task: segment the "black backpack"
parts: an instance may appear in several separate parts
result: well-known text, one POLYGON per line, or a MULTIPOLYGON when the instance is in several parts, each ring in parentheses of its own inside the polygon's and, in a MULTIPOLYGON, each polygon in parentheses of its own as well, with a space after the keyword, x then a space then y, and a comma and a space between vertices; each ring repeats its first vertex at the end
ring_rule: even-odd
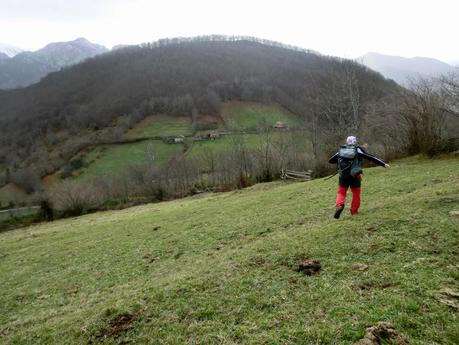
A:
POLYGON ((359 158, 358 160, 357 147, 354 145, 344 145, 340 147, 338 153, 338 157, 337 166, 340 177, 347 177, 349 176, 354 177, 362 172, 361 168, 359 158))

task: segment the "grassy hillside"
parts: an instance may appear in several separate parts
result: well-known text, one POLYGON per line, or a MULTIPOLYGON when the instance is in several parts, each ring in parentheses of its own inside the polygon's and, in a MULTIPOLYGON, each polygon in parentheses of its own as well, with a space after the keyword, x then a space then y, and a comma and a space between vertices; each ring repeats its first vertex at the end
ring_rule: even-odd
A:
MULTIPOLYGON (((236 132, 247 130, 255 130, 261 125, 272 127, 278 120, 290 126, 296 126, 300 120, 296 116, 275 103, 268 105, 252 102, 228 102, 223 105, 222 118, 229 133, 216 140, 208 141, 195 141, 187 154, 191 157, 200 157, 207 149, 217 154, 231 149, 233 144, 234 140, 242 140, 239 138, 235 139, 236 132)), ((81 181, 94 177, 119 173, 130 165, 141 164, 145 163, 152 144, 156 153, 158 162, 164 162, 183 152, 183 145, 167 144, 159 140, 131 143, 97 147, 89 151, 83 158, 85 167, 81 169, 76 173, 81 181)), ((190 118, 186 117, 163 115, 151 115, 139 123, 126 133, 126 139, 145 138, 166 138, 170 136, 192 136, 192 127, 190 118)), ((253 133, 242 135, 244 143, 250 148, 257 148, 264 140, 262 134, 253 133)), ((274 136, 283 136, 284 132, 280 131, 274 136)), ((223 126, 218 130, 212 132, 224 130, 223 126)), ((193 138, 189 138, 189 142, 193 143, 193 138)))
POLYGON ((222 116, 226 124, 229 129, 257 129, 262 124, 270 126, 274 126, 275 123, 279 121, 291 126, 296 126, 299 122, 299 117, 289 112, 277 104, 274 103, 269 105, 251 102, 228 102, 223 106, 222 116))
POLYGON ((193 145, 188 153, 189 156, 194 156, 198 157, 204 153, 205 151, 209 150, 216 154, 220 154, 226 151, 231 150, 235 142, 242 143, 250 148, 255 148, 261 145, 264 139, 263 134, 253 133, 255 134, 224 135, 219 138, 214 140, 198 141, 194 142, 193 145))
POLYGON ((457 310, 439 302, 439 292, 446 288, 459 291, 458 251, 459 220, 448 213, 459 207, 459 159, 450 159, 430 161, 414 158, 394 163, 392 170, 366 169, 361 213, 353 218, 345 211, 340 221, 332 219, 336 180, 322 180, 294 184, 282 183, 260 184, 246 190, 141 206, 119 211, 98 213, 12 231, 0 234, 0 280, 3 284, 0 299, 0 333, 4 344, 318 344, 351 344, 363 336, 367 327, 382 321, 390 322, 401 336, 411 344, 456 344, 459 337, 457 310), (323 267, 318 275, 306 276, 294 270, 300 259, 318 259, 323 267), (364 272, 352 268, 355 263, 370 265, 364 272))
POLYGON ((181 145, 167 144, 160 140, 147 140, 141 142, 126 144, 101 146, 94 149, 84 156, 84 161, 87 167, 81 169, 78 173, 78 179, 83 180, 98 176, 111 175, 121 172, 131 165, 147 163, 153 153, 155 162, 164 162, 176 155, 181 153, 183 149, 181 145))
POLYGON ((161 137, 185 135, 192 135, 192 129, 190 117, 183 117, 163 115, 152 115, 143 120, 127 133, 127 138, 150 137, 161 137))
MULTIPOLYGON (((39 82, 22 89, 0 92, 0 155, 6 156, 1 162, 12 170, 37 165, 36 161, 55 161, 55 157, 47 151, 51 142, 53 153, 67 157, 76 154, 79 150, 78 139, 72 133, 96 129, 104 129, 115 125, 120 129, 124 128, 125 120, 140 120, 143 116, 155 113, 189 116, 194 113, 216 117, 220 115, 221 102, 243 100, 257 102, 275 102, 295 113, 303 115, 303 120, 308 121, 312 105, 324 104, 340 111, 336 116, 352 119, 352 113, 349 94, 349 87, 358 89, 360 113, 366 114, 365 109, 388 96, 398 97, 400 90, 395 83, 353 61, 324 56, 310 51, 296 49, 277 43, 250 37, 201 36, 189 39, 176 38, 119 49, 90 59, 48 75, 39 82), (350 86, 345 81, 351 70, 354 78, 350 86)), ((374 118, 372 111, 368 116, 374 118)))

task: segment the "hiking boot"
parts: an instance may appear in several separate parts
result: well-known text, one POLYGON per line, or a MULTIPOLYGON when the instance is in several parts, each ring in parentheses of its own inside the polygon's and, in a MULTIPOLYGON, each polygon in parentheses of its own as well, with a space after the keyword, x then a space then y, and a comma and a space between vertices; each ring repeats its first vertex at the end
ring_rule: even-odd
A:
POLYGON ((334 216, 335 219, 339 219, 341 214, 344 209, 344 204, 341 205, 336 207, 336 210, 334 216))

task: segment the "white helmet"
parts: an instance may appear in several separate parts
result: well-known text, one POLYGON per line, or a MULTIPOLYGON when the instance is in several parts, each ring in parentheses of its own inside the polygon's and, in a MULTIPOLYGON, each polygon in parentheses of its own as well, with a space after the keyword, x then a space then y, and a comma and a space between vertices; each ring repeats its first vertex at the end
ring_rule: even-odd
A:
POLYGON ((346 144, 349 145, 356 145, 357 143, 357 138, 354 136, 348 136, 346 140, 346 144))

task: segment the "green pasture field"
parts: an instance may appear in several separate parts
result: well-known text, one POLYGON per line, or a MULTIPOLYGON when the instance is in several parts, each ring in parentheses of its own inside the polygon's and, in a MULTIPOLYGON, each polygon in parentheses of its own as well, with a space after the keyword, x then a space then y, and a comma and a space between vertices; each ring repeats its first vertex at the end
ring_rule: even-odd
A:
POLYGON ((336 179, 296 183, 274 182, 226 193, 201 195, 180 200, 139 206, 119 211, 106 211, 0 233, 0 333, 3 344, 352 344, 363 337, 366 327, 387 321, 408 344, 456 344, 459 337, 457 302, 450 292, 459 292, 459 219, 449 213, 459 208, 459 159, 429 160, 415 157, 393 162, 392 169, 372 168, 365 171, 360 215, 351 217, 347 208, 339 221, 333 218, 336 179), (306 259, 319 260, 322 269, 316 274, 308 276, 296 270, 300 262, 306 259), (365 270, 355 269, 355 264, 369 265, 365 270))
POLYGON ((143 120, 127 133, 127 138, 150 137, 163 137, 185 135, 183 136, 192 135, 192 129, 190 117, 179 116, 159 115, 152 115, 143 120))
POLYGON ((160 140, 146 140, 142 142, 102 146, 97 147, 84 156, 83 159, 87 166, 79 170, 77 178, 81 180, 86 180, 94 177, 114 174, 119 173, 125 169, 130 165, 139 164, 143 164, 153 159, 154 162, 162 163, 179 154, 184 150, 182 144, 167 144, 160 140))
POLYGON ((273 127, 278 121, 283 122, 288 126, 293 127, 297 126, 299 124, 299 120, 297 116, 289 112, 280 106, 276 104, 265 105, 265 104, 246 102, 229 102, 224 104, 222 116, 228 129, 234 130, 247 129, 257 129, 264 126, 273 127))

